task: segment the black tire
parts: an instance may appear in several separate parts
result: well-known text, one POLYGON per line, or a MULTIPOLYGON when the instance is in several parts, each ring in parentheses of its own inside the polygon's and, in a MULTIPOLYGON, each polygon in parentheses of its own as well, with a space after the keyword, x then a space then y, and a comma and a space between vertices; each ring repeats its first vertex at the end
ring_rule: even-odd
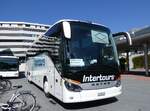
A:
POLYGON ((49 92, 47 91, 46 87, 49 87, 48 82, 46 79, 43 83, 43 88, 45 95, 45 96, 49 98, 50 96, 49 92))
POLYGON ((32 81, 30 79, 30 75, 29 71, 26 75, 26 77, 28 81, 28 83, 30 83, 31 85, 32 81))
POLYGON ((31 82, 28 78, 28 83, 32 84, 32 80, 31 82))
POLYGON ((36 105, 36 100, 34 96, 33 95, 33 94, 25 92, 23 93, 21 93, 17 95, 11 103, 12 105, 11 104, 11 109, 17 111, 33 111, 36 105))
POLYGON ((30 75, 27 75, 26 78, 29 84, 30 82, 31 84, 31 81, 28 76, 30 75))

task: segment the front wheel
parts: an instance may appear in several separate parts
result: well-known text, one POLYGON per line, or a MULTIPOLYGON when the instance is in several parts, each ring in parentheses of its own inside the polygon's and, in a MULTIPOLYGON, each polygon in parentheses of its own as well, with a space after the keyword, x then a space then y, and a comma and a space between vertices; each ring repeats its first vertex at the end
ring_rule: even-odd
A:
POLYGON ((43 89, 46 97, 49 97, 50 95, 48 91, 49 87, 48 82, 49 81, 45 80, 43 85, 43 89))
POLYGON ((17 95, 11 103, 12 105, 11 104, 11 109, 17 111, 33 111, 33 109, 34 109, 36 104, 36 100, 34 96, 30 93, 21 93, 17 95))
POLYGON ((32 83, 31 76, 30 72, 27 72, 26 77, 29 83, 32 83))

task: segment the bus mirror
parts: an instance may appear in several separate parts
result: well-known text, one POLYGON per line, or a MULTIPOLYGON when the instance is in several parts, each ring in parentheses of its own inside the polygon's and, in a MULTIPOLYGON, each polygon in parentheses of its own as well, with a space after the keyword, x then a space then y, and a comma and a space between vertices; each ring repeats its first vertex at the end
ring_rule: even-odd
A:
POLYGON ((69 39, 71 38, 71 30, 70 23, 68 22, 63 22, 63 26, 64 36, 69 39))

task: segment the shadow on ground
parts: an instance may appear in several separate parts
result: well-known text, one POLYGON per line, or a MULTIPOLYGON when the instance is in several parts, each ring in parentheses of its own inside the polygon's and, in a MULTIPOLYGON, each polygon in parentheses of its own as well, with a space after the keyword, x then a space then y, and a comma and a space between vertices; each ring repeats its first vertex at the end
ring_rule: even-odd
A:
POLYGON ((113 103, 118 101, 119 100, 115 97, 101 100, 92 101, 88 102, 76 103, 63 103, 57 99, 53 97, 54 98, 50 99, 50 103, 55 104, 59 103, 57 104, 59 104, 66 109, 71 109, 69 110, 74 109, 81 109, 90 108, 94 107, 101 106, 113 103))

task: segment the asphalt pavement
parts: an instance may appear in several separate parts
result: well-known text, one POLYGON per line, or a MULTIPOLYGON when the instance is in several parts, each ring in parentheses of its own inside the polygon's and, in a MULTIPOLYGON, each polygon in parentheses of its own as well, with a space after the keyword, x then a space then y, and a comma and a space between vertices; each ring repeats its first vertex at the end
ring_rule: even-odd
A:
MULTIPOLYGON (((23 88, 19 90, 29 90, 36 96, 37 104, 35 111, 150 111, 150 77, 146 77, 137 75, 122 75, 122 79, 123 93, 119 96, 113 98, 95 101, 89 102, 80 103, 70 104, 65 104, 61 102, 55 98, 54 97, 50 98, 45 97, 45 96, 42 90, 34 84, 30 84, 25 77, 17 78, 9 78, 9 79, 12 83, 12 85, 23 85, 23 88)), ((11 96, 14 91, 15 90, 11 90, 3 93, 0 93, 0 103, 3 102, 3 103, 7 101, 11 96)))

